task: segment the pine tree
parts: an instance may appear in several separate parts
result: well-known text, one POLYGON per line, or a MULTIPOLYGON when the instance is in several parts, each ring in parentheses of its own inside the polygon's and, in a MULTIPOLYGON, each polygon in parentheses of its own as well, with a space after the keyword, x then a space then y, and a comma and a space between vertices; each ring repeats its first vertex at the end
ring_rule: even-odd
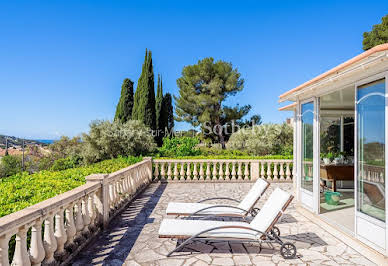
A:
POLYGON ((163 142, 164 132, 165 128, 165 124, 162 118, 162 113, 163 93, 162 80, 159 74, 158 76, 157 90, 156 101, 155 109, 156 111, 156 127, 157 131, 156 140, 158 146, 161 146, 163 142))
POLYGON ((243 90, 244 81, 237 69, 233 69, 232 64, 222 61, 216 61, 212 58, 205 58, 194 65, 190 65, 183 68, 182 75, 177 81, 179 89, 179 96, 175 97, 176 117, 177 121, 185 121, 192 124, 194 127, 201 126, 206 139, 218 140, 224 150, 226 148, 225 127, 233 121, 238 121, 248 113, 251 108, 250 105, 229 107, 224 104, 227 98, 243 90))
POLYGON ((134 95, 133 88, 133 84, 134 84, 130 79, 126 78, 123 82, 121 89, 121 96, 116 108, 115 121, 120 121, 123 123, 128 122, 126 121, 131 120, 132 116, 134 95))
POLYGON ((142 69, 141 75, 138 81, 137 88, 134 97, 134 103, 132 115, 132 120, 139 120, 149 127, 153 130, 157 129, 156 128, 155 107, 154 75, 153 70, 152 57, 152 53, 146 49, 145 58, 142 69))

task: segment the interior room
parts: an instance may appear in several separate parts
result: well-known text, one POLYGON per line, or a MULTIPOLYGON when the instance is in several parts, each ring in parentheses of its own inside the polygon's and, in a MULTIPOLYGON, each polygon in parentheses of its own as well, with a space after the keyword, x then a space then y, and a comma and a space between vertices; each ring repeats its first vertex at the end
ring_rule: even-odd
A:
POLYGON ((354 155, 355 101, 354 86, 349 87, 320 97, 320 171, 320 212, 321 216, 351 232, 354 232, 354 216, 355 212, 354 185, 354 155))

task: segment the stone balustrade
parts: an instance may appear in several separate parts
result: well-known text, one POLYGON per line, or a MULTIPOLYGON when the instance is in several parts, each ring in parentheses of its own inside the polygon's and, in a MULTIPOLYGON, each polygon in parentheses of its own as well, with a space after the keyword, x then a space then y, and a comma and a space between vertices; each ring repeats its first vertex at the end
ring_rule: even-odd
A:
POLYGON ((235 181, 239 182, 244 181, 254 181, 261 178, 276 182, 291 181, 292 177, 295 173, 293 167, 292 160, 274 160, 234 159, 205 159, 185 160, 171 159, 167 160, 161 159, 155 159, 153 162, 153 176, 154 180, 166 181, 169 182, 173 181, 198 182, 228 182, 235 181))
POLYGON ((22 210, 0 218, 0 266, 7 266, 10 262, 9 253, 10 241, 15 241, 11 265, 27 266, 32 265, 52 265, 65 264, 108 223, 131 199, 152 181, 152 163, 151 158, 145 158, 143 161, 111 174, 97 174, 86 177, 86 184, 22 210))
POLYGON ((363 179, 370 182, 377 183, 385 184, 385 168, 384 166, 380 166, 365 164, 361 164, 361 168, 363 179))

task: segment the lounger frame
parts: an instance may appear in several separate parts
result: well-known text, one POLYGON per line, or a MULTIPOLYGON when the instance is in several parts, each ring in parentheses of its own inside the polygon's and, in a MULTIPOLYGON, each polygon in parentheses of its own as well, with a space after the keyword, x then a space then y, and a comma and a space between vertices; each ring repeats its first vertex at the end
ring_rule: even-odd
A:
POLYGON ((179 245, 173 250, 167 254, 167 257, 171 256, 174 252, 178 251, 191 242, 196 241, 201 241, 226 242, 254 242, 262 244, 263 243, 267 243, 271 244, 273 243, 281 245, 285 244, 280 237, 274 230, 275 228, 278 230, 275 225, 280 219, 294 197, 290 196, 289 200, 285 204, 282 209, 275 218, 271 224, 265 232, 262 232, 248 226, 237 226, 233 225, 225 226, 219 226, 201 231, 194 235, 189 237, 184 235, 183 236, 175 235, 174 236, 168 235, 159 235, 159 238, 185 239, 187 239, 179 245), (231 238, 215 238, 203 236, 200 236, 204 234, 215 230, 224 229, 229 229, 234 228, 244 229, 248 231, 254 232, 256 234, 262 234, 259 236, 257 236, 257 239, 231 238))
MULTIPOLYGON (((250 209, 248 210, 243 209, 236 206, 228 205, 216 205, 205 207, 195 212, 190 214, 176 213, 169 213, 169 215, 175 215, 176 217, 177 218, 182 216, 188 218, 190 218, 196 216, 216 217, 240 217, 244 219, 250 214, 253 217, 255 217, 260 209, 255 207, 254 207, 271 184, 268 181, 264 180, 264 181, 268 182, 265 188, 262 192, 261 194, 252 205, 250 209), (243 215, 224 213, 226 214, 201 214, 204 210, 208 210, 214 208, 219 208, 221 207, 225 207, 229 208, 236 209, 243 211, 243 215)), ((216 200, 228 200, 233 201, 237 203, 241 203, 242 202, 235 199, 227 197, 212 197, 214 198, 209 198, 196 202, 197 203, 202 203, 207 201, 216 200)))

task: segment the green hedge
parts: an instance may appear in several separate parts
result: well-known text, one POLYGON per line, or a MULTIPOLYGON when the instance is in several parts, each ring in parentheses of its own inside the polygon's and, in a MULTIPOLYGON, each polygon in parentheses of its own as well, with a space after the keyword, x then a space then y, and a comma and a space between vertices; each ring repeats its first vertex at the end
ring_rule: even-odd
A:
POLYGON ((142 157, 121 157, 115 159, 107 160, 90 165, 59 171, 42 171, 30 175, 26 172, 18 174, 5 178, 0 179, 0 217, 4 216, 40 202, 47 199, 70 190, 85 183, 85 177, 91 174, 98 173, 112 173, 142 160, 142 157))

